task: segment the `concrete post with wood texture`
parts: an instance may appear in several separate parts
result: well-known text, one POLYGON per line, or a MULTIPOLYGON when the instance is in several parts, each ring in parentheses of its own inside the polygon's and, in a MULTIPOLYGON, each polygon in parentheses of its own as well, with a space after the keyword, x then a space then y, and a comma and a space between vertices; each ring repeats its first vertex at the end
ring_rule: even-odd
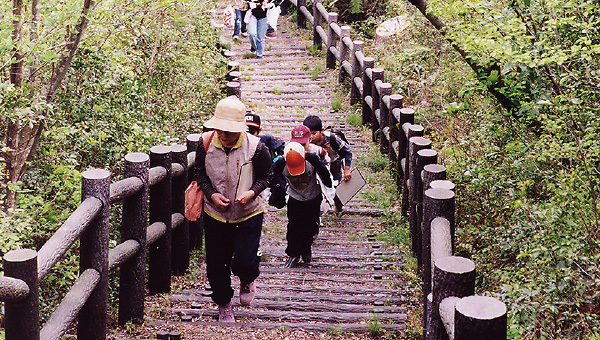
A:
POLYGON ((389 107, 384 100, 387 96, 388 100, 392 92, 392 85, 389 83, 382 83, 380 87, 380 100, 379 107, 380 125, 379 132, 380 148, 380 152, 384 155, 389 154, 389 149, 390 143, 386 135, 386 131, 389 135, 389 118, 390 112, 389 107))
POLYGON ((455 308, 454 339, 460 340, 484 339, 489 340, 507 340, 507 306, 501 301, 492 297, 473 295, 460 299, 456 304, 455 308))
POLYGON ((240 66, 238 61, 236 61, 230 60, 227 64, 227 68, 228 72, 240 71, 240 66))
MULTIPOLYGON (((406 125, 406 137, 407 135, 406 149, 405 153, 406 153, 404 168, 405 169, 403 179, 402 187, 403 187, 401 207, 401 211, 403 216, 408 216, 409 208, 409 189, 410 165, 409 140, 413 137, 422 137, 424 133, 424 129, 421 125, 409 124, 406 125)), ((413 253, 416 248, 413 243, 413 253)), ((414 239, 413 237, 413 242, 415 242, 414 239)), ((412 229, 411 234, 412 236, 412 229)))
MULTIPOLYGON (((423 186, 423 170, 426 165, 437 163, 437 151, 427 148, 417 151, 417 154, 415 164, 415 185, 414 189, 413 202, 415 210, 415 221, 413 222, 419 231, 419 235, 422 235, 423 207, 423 197, 424 193, 423 186)), ((411 191, 413 189, 411 181, 411 191)))
POLYGON ((242 72, 238 71, 231 71, 227 74, 226 79, 229 82, 234 82, 241 83, 242 72))
MULTIPOLYGON (((401 172, 400 164, 399 164, 397 155, 399 143, 400 133, 398 121, 395 116, 394 112, 398 112, 402 108, 403 102, 403 96, 399 94, 393 94, 389 96, 389 106, 390 104, 389 113, 389 127, 390 145, 388 155, 391 163, 394 169, 396 169, 396 180, 401 172)), ((398 187, 398 191, 399 193, 402 187, 398 187)))
POLYGON ((146 153, 130 153, 125 156, 125 178, 136 177, 142 181, 143 185, 142 189, 123 200, 123 208, 121 230, 121 242, 131 239, 137 241, 140 245, 139 251, 129 260, 122 264, 120 271, 118 323, 122 326, 131 321, 139 325, 143 322, 144 314, 145 281, 146 267, 146 230, 148 226, 149 159, 146 153))
MULTIPOLYGON (((405 132, 404 125, 407 124, 406 127, 410 126, 414 124, 414 110, 411 108, 400 108, 400 119, 398 129, 399 129, 398 142, 398 153, 399 171, 398 175, 397 186, 400 190, 405 187, 406 184, 404 180, 405 173, 405 169, 407 169, 408 140, 407 136, 409 136, 405 132)), ((408 131, 408 128, 405 130, 408 131)))
POLYGON ((429 189, 425 191, 423 201, 423 215, 422 238, 422 264, 423 298, 424 318, 425 322, 429 312, 427 304, 427 297, 431 290, 431 237, 431 225, 433 220, 437 218, 444 218, 449 222, 450 234, 450 240, 454 240, 455 199, 455 195, 452 191, 444 189, 429 189))
POLYGON ((306 0, 297 0, 297 26, 302 29, 306 29, 307 27, 306 23, 308 19, 304 16, 300 10, 301 7, 306 7, 306 0))
MULTIPOLYGON (((472 295, 474 294, 475 280, 475 264, 470 260, 462 257, 448 256, 439 259, 434 263, 433 280, 433 302, 431 310, 431 323, 427 328, 427 334, 430 334, 430 339, 441 340, 449 340, 448 334, 444 326, 440 313, 440 305, 443 300, 449 297, 456 297, 460 298, 472 295)), ((443 232, 437 235, 432 235, 432 238, 443 238, 450 237, 449 233, 445 236, 443 232)))
MULTIPOLYGON (((178 164, 182 166, 184 170, 181 175, 172 178, 172 212, 184 215, 185 203, 185 191, 189 183, 187 168, 188 170, 187 147, 184 145, 171 145, 173 164, 178 164)), ((173 275, 179 276, 184 275, 189 266, 189 229, 188 220, 183 217, 183 222, 176 228, 172 232, 172 267, 173 275)))
POLYGON ((317 48, 319 50, 323 49, 322 48, 322 39, 320 34, 318 33, 317 28, 321 26, 323 22, 323 18, 318 8, 317 4, 321 4, 323 0, 314 0, 313 3, 313 47, 317 48))
MULTIPOLYGON (((200 218, 196 221, 188 221, 189 231, 190 249, 202 249, 203 227, 202 218, 200 218)), ((188 154, 192 152, 196 152, 198 147, 201 134, 191 134, 187 136, 186 142, 187 150, 188 154)), ((191 166, 188 172, 188 180, 191 176, 191 166)))
POLYGON ((423 169, 423 192, 428 189, 429 189, 432 182, 438 180, 446 180, 446 170, 445 166, 438 164, 426 164, 423 169))
POLYGON ((372 105, 371 129, 372 133, 372 141, 376 143, 377 141, 380 126, 378 118, 380 114, 379 110, 380 100, 380 96, 379 91, 377 88, 378 81, 383 84, 384 76, 384 68, 373 68, 371 73, 372 77, 372 85, 370 91, 371 91, 372 105))
POLYGON ((409 150, 408 154, 409 166, 409 176, 408 181, 409 185, 408 194, 409 210, 408 214, 409 218, 409 224, 411 232, 413 252, 417 258, 419 270, 422 266, 421 257, 421 226, 418 222, 417 206, 421 203, 419 192, 422 191, 422 183, 421 174, 422 168, 417 168, 418 151, 431 148, 431 140, 419 136, 409 138, 409 150))
POLYGON ((363 89, 362 90, 362 125, 371 124, 372 121, 373 111, 371 107, 367 101, 367 97, 371 97, 372 91, 372 84, 371 78, 366 70, 372 70, 374 66, 374 58, 370 57, 365 57, 363 61, 362 76, 363 89))
POLYGON ((350 37, 350 33, 351 29, 350 26, 342 26, 340 33, 340 47, 339 49, 340 55, 338 81, 338 83, 342 83, 348 78, 348 74, 343 66, 344 62, 349 60, 350 52, 350 48, 344 43, 343 39, 346 37, 350 37))
POLYGON ((362 79, 363 70, 359 59, 357 56, 357 52, 362 52, 364 47, 364 43, 356 39, 353 43, 353 47, 351 55, 352 70, 351 81, 350 104, 355 105, 361 101, 360 90, 357 86, 354 80, 357 77, 362 79))
POLYGON ((231 81, 233 82, 227 82, 226 87, 226 96, 237 96, 239 100, 240 98, 241 100, 241 85, 239 82, 235 82, 231 81))
POLYGON ((171 180, 172 174, 172 159, 171 148, 168 146, 161 145, 150 148, 150 168, 161 167, 166 170, 166 177, 161 181, 152 186, 149 191, 150 199, 150 224, 157 222, 161 222, 165 224, 166 228, 166 233, 162 236, 149 247, 148 286, 150 294, 170 292, 171 288, 172 259, 171 238, 172 223, 171 220, 172 210, 171 200, 172 184, 171 180))
POLYGON ((78 319, 77 336, 81 339, 95 339, 102 340, 106 339, 109 270, 108 266, 109 242, 110 187, 111 176, 109 171, 102 169, 91 169, 82 173, 82 202, 89 197, 94 197, 102 201, 102 208, 94 220, 83 232, 80 237, 80 274, 89 269, 95 269, 100 275, 100 280, 79 312, 78 319))
POLYGON ((39 288, 37 258, 37 252, 30 249, 20 249, 7 252, 3 258, 3 262, 4 276, 20 280, 28 287, 28 294, 20 298, 13 300, 5 301, 4 321, 5 337, 6 340, 28 339, 36 340, 40 340, 39 328, 40 324, 39 309, 39 288))
POLYGON ((337 35, 331 26, 332 23, 337 23, 338 17, 338 13, 329 13, 327 20, 327 26, 328 28, 327 33, 327 37, 326 64, 327 69, 335 69, 337 59, 335 55, 331 52, 331 47, 337 47, 337 35))

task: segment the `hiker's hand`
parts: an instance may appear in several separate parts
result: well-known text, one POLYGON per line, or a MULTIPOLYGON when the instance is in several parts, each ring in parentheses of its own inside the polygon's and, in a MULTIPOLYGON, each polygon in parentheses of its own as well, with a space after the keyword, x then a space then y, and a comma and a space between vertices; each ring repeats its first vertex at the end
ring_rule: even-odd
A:
POLYGON ((244 192, 243 192, 238 200, 235 201, 235 203, 244 204, 248 203, 251 199, 255 197, 255 193, 253 190, 249 190, 244 192))
POLYGON ((350 166, 345 166, 344 169, 344 181, 348 181, 350 180, 352 176, 351 174, 351 170, 350 166))
POLYGON ((211 195, 211 199, 214 204, 219 211, 226 211, 231 201, 222 194, 217 192, 211 195))

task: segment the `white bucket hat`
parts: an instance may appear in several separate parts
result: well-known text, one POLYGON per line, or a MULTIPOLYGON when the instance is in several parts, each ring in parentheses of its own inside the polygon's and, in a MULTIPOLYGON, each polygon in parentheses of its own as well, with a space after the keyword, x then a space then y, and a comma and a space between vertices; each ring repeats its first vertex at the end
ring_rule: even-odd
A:
POLYGON ((219 101, 215 109, 214 116, 204 123, 204 127, 231 132, 245 132, 247 129, 245 118, 246 109, 244 104, 235 96, 229 96, 219 101))

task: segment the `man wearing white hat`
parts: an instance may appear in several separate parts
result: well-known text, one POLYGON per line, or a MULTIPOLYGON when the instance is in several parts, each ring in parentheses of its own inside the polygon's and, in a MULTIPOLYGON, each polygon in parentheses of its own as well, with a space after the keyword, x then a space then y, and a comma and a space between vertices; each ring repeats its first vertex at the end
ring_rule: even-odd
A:
POLYGON ((234 294, 230 278, 232 273, 240 278, 240 304, 247 305, 253 300, 256 288, 255 280, 259 275, 259 260, 257 254, 266 204, 264 191, 269 185, 273 175, 269 151, 259 138, 247 133, 245 117, 246 109, 243 103, 234 95, 219 101, 212 118, 205 122, 204 126, 216 131, 203 133, 196 154, 196 161, 192 171, 192 181, 196 181, 204 193, 204 223, 207 275, 212 291, 212 299, 219 307, 219 322, 235 322, 231 300, 234 294), (205 151, 204 138, 211 138, 205 151))

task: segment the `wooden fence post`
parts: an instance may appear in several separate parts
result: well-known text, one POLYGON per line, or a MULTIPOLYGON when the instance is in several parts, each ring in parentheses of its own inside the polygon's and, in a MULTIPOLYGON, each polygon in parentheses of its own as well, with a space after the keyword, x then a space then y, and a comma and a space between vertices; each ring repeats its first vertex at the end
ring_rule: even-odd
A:
POLYGON ((148 215, 149 166, 149 156, 144 153, 130 153, 125 156, 125 168, 124 177, 138 177, 144 185, 140 191, 124 199, 122 209, 121 242, 131 239, 136 240, 140 245, 139 251, 129 260, 122 264, 120 269, 119 304, 118 323, 122 326, 131 321, 138 324, 143 322, 144 314, 145 281, 146 265, 146 234, 148 215))
POLYGON ((241 100, 241 85, 239 82, 235 82, 231 81, 232 82, 227 82, 226 86, 227 86, 226 92, 226 96, 237 96, 239 100, 240 98, 241 100))
POLYGON ((353 49, 351 54, 352 72, 351 79, 351 83, 350 104, 353 105, 359 103, 361 99, 360 94, 360 89, 356 86, 355 78, 360 77, 362 81, 362 76, 363 70, 359 59, 356 54, 358 52, 362 52, 364 45, 363 41, 355 40, 353 43, 353 49))
POLYGON ((372 101, 371 132, 372 130, 372 141, 376 143, 380 126, 378 117, 379 117, 380 94, 377 88, 378 80, 383 84, 384 74, 384 68, 372 68, 372 85, 370 89, 372 101))
POLYGON ((505 304, 501 301, 492 297, 473 295, 460 299, 456 304, 454 340, 484 339, 489 340, 507 340, 507 309, 505 304))
POLYGON ((187 169, 188 169, 187 148, 185 145, 172 145, 172 156, 173 164, 179 164, 183 169, 182 174, 172 179, 172 212, 180 214, 184 221, 176 228, 172 232, 172 267, 173 275, 179 276, 184 275, 189 265, 189 227, 187 219, 183 218, 185 204, 184 199, 185 191, 189 183, 187 169))
POLYGON ((109 240, 110 189, 111 176, 109 171, 102 169, 91 169, 82 173, 82 201, 89 197, 97 197, 102 203, 102 208, 94 220, 82 233, 80 237, 80 274, 89 269, 95 269, 100 275, 100 280, 79 312, 78 318, 77 337, 83 339, 106 339, 107 310, 108 300, 108 284, 109 270, 108 266, 109 240))
POLYGON ((423 292, 424 324, 427 328, 426 322, 429 311, 427 301, 427 297, 431 290, 431 223, 435 218, 440 217, 444 218, 450 223, 450 232, 451 240, 454 240, 454 223, 455 195, 452 191, 444 189, 429 189, 424 192, 423 205, 422 248, 422 266, 423 292))
POLYGON ((366 70, 372 70, 374 67, 374 58, 370 57, 365 57, 363 61, 362 76, 363 89, 362 90, 362 125, 366 125, 371 124, 372 120, 373 112, 372 108, 367 101, 367 97, 371 97, 372 89, 372 83, 371 78, 366 70))
POLYGON ((438 180, 444 180, 446 177, 446 170, 445 166, 438 164, 426 164, 423 169, 423 192, 428 189, 429 189, 432 182, 438 180))
MULTIPOLYGON (((203 229, 202 218, 200 218, 196 221, 188 221, 189 229, 190 249, 202 249, 203 229)), ((187 150, 188 154, 192 152, 196 152, 198 147, 201 134, 191 134, 187 136, 186 142, 187 150)), ((190 177, 191 173, 190 175, 191 167, 188 172, 188 180, 190 177)))
MULTIPOLYGON (((411 191, 414 187, 413 201, 415 214, 414 213, 415 219, 413 222, 418 231, 418 234, 422 236, 423 208, 424 187, 423 182, 423 172, 426 165, 437 163, 437 151, 429 148, 418 150, 417 153, 415 163, 415 186, 413 187, 411 181, 411 191)), ((422 251, 424 251, 422 247, 423 246, 417 247, 422 251)))
POLYGON ((300 9, 302 7, 306 7, 306 0, 297 0, 297 26, 302 29, 306 29, 307 27, 306 23, 307 19, 303 14, 300 9))
MULTIPOLYGON (((398 167, 399 171, 397 181, 397 187, 400 189, 398 190, 403 192, 406 185, 405 178, 405 173, 408 168, 407 164, 408 144, 408 140, 406 131, 408 131, 408 126, 414 125, 414 110, 410 108, 400 108, 400 120, 398 123, 399 134, 398 137, 398 161, 399 165, 398 167), (404 130, 404 124, 407 124, 407 128, 404 130)), ((402 213, 406 216, 406 211, 402 213)))
POLYGON ((431 142, 429 139, 422 137, 411 137, 409 140, 409 150, 408 155, 409 165, 408 172, 409 176, 408 180, 409 184, 408 194, 409 214, 408 212, 411 234, 414 236, 412 240, 413 252, 417 258, 419 269, 422 269, 421 252, 421 227, 418 223, 418 217, 417 206, 420 204, 418 191, 422 191, 422 187, 421 170, 417 166, 418 151, 431 148, 431 142))
POLYGON ((345 61, 349 60, 350 53, 350 49, 344 42, 344 37, 350 37, 351 26, 342 26, 340 33, 340 47, 339 49, 340 55, 338 81, 338 83, 343 83, 348 76, 348 74, 343 66, 345 61))
POLYGON ((322 39, 320 34, 318 33, 317 28, 321 26, 323 22, 323 18, 318 8, 317 4, 321 4, 323 0, 314 0, 313 3, 313 47, 317 48, 319 50, 323 49, 322 48, 322 39))
MULTIPOLYGON (((441 340, 448 340, 448 335, 441 319, 439 307, 442 301, 449 297, 456 297, 460 298, 472 295, 474 294, 475 280, 476 273, 475 270, 475 264, 470 260, 462 257, 448 256, 436 260, 434 265, 433 280, 433 302, 431 310, 431 322, 427 330, 427 334, 430 334, 430 339, 441 340)), ((449 237, 449 235, 432 235, 432 238, 439 237, 449 237)))
MULTIPOLYGON (((388 97, 390 98, 389 103, 390 107, 389 110, 389 151, 388 155, 391 163, 393 167, 396 171, 395 176, 397 180, 401 170, 398 157, 399 139, 400 133, 398 120, 396 118, 396 114, 393 112, 399 113, 402 107, 403 103, 403 96, 399 94, 393 94, 388 97)), ((401 187, 397 187, 399 194, 401 190, 401 187)))
POLYGON ((39 328, 40 324, 39 309, 39 287, 37 257, 37 252, 30 249, 19 249, 7 252, 3 258, 3 267, 5 276, 10 277, 24 281, 27 285, 29 289, 29 293, 24 300, 10 301, 5 302, 4 320, 5 338, 7 340, 27 339, 40 340, 40 335, 39 328))
POLYGON ((337 47, 337 35, 331 25, 333 23, 337 23, 338 17, 338 13, 328 13, 327 23, 328 28, 327 33, 327 39, 326 64, 327 69, 335 69, 337 59, 335 55, 331 52, 331 47, 337 47))
MULTIPOLYGON (((407 129, 405 132, 407 137, 404 166, 404 173, 402 187, 403 187, 401 207, 401 211, 403 216, 408 216, 409 206, 410 205, 409 198, 409 182, 411 161, 410 160, 409 146, 409 142, 412 137, 422 137, 424 132, 424 128, 420 125, 411 124, 407 125, 407 129)), ((416 248, 413 243, 413 253, 416 248)), ((414 243, 414 237, 413 240, 414 243)))
POLYGON ((172 259, 171 256, 171 236, 172 222, 171 199, 172 185, 171 181, 172 173, 172 159, 171 148, 163 145, 155 146, 150 149, 150 168, 161 167, 165 169, 167 173, 166 178, 152 186, 149 191, 150 201, 150 224, 157 222, 161 222, 165 224, 166 228, 166 233, 162 236, 149 247, 149 270, 148 286, 150 294, 170 292, 171 288, 172 259))
POLYGON ((381 154, 385 155, 389 155, 389 147, 390 143, 389 138, 389 117, 390 113, 389 106, 385 102, 387 97, 388 101, 392 91, 392 85, 389 83, 382 83, 380 87, 380 100, 379 109, 380 125, 379 130, 380 150, 381 154))

